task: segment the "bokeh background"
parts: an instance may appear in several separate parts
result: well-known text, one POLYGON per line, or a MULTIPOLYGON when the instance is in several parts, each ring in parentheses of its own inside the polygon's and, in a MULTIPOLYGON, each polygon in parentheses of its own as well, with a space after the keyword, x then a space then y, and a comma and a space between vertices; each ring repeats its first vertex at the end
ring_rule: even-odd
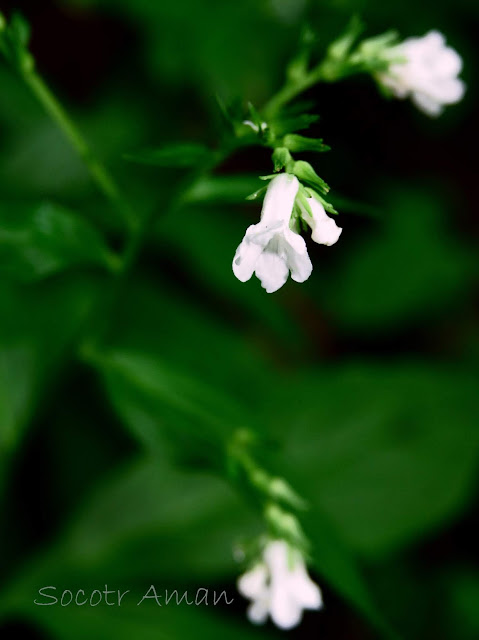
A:
MULTIPOLYGON (((34 27, 31 46, 39 68, 98 153, 108 163, 135 209, 157 209, 157 222, 116 307, 104 341, 120 357, 115 367, 93 367, 81 361, 77 342, 92 304, 108 295, 109 280, 102 270, 75 259, 45 264, 40 276, 12 269, 15 257, 0 251, 0 350, 1 556, 0 629, 1 638, 109 639, 282 637, 366 640, 383 637, 357 604, 368 598, 403 639, 470 640, 479 637, 479 591, 477 491, 479 452, 477 381, 479 349, 477 279, 477 66, 479 7, 473 0, 385 3, 381 1, 226 0, 54 0, 1 2, 1 11, 21 10, 34 27), (265 294, 256 280, 240 284, 231 273, 231 257, 247 226, 257 219, 260 205, 243 201, 271 169, 268 151, 252 148, 235 154, 171 216, 167 210, 175 189, 181 189, 185 170, 142 166, 125 161, 124 154, 178 140, 217 144, 219 117, 215 94, 230 102, 238 97, 260 106, 278 89, 305 20, 318 35, 317 57, 345 26, 353 12, 362 15, 369 36, 396 27, 404 37, 439 28, 464 58, 465 100, 431 121, 406 102, 383 99, 370 78, 355 78, 307 92, 322 119, 313 128, 333 149, 310 160, 331 186, 344 232, 334 249, 309 245, 314 275, 303 286, 290 282, 274 296, 265 294), (269 469, 286 477, 309 502, 308 530, 328 570, 313 573, 324 589, 325 611, 306 615, 302 627, 285 635, 269 625, 257 630, 245 621, 246 603, 235 594, 236 567, 231 545, 261 529, 261 518, 223 480, 203 470, 195 436, 177 425, 185 419, 163 406, 154 367, 148 391, 138 390, 146 374, 140 364, 138 381, 122 376, 130 354, 146 355, 182 397, 184 376, 230 396, 238 406, 237 417, 265 435, 258 454, 269 469), (235 604, 221 607, 40 607, 33 604, 39 587, 104 588, 119 589, 226 589, 235 604), (369 596, 364 596, 338 549, 359 568, 369 596), (330 549, 325 530, 339 545, 330 549)), ((81 162, 17 77, 2 61, 0 68, 0 232, 39 203, 57 203, 92 221, 114 246, 122 246, 116 215, 95 191, 81 162)))

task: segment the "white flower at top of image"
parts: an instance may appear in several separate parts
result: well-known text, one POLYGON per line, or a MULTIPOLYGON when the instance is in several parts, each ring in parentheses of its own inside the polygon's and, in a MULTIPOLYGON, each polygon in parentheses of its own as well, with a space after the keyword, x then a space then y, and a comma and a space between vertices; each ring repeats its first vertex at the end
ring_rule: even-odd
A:
POLYGON ((464 96, 465 86, 458 76, 462 68, 462 59, 454 49, 446 45, 444 36, 436 31, 431 31, 422 37, 407 39, 387 52, 387 56, 392 61, 387 71, 378 74, 378 79, 383 85, 391 90, 396 97, 401 98, 410 97, 417 107, 430 116, 439 115, 443 110, 444 105, 456 103, 464 96))
POLYGON ((270 616, 275 625, 282 629, 291 629, 300 623, 304 609, 316 610, 322 608, 322 598, 320 589, 311 579, 308 575, 304 560, 299 551, 292 549, 284 540, 276 540, 268 543, 264 550, 261 562, 240 577, 237 584, 239 593, 251 601, 247 613, 249 620, 256 624, 262 624, 270 616))
POLYGON ((319 244, 330 246, 337 242, 342 232, 342 228, 338 227, 334 219, 328 216, 322 204, 314 198, 307 198, 306 201, 310 209, 311 215, 299 200, 299 204, 301 211, 301 217, 312 229, 311 239, 319 244))
POLYGON ((309 257, 304 239, 289 227, 299 184, 298 179, 290 174, 282 173, 273 178, 269 183, 263 205, 260 222, 247 228, 243 241, 238 247, 233 260, 233 272, 240 281, 245 282, 255 273, 266 292, 271 293, 282 287, 290 274, 292 279, 298 282, 303 282, 308 279, 312 271, 312 264, 309 257))

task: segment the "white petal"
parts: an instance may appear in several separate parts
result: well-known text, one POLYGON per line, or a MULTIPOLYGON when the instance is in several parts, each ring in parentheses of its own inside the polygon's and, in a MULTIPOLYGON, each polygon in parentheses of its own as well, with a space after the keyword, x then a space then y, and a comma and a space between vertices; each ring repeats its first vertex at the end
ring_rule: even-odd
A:
POLYGON ((297 178, 291 174, 281 173, 270 181, 268 186, 263 205, 261 216, 262 223, 268 225, 276 223, 279 221, 288 224, 291 216, 297 192, 299 188, 299 183, 297 178))
POLYGON ((258 258, 263 250, 263 247, 259 244, 251 242, 247 236, 249 231, 253 227, 249 227, 243 240, 237 249, 233 261, 232 266, 234 274, 240 281, 245 282, 250 279, 253 274, 258 258))
POLYGON ((273 621, 280 629, 290 629, 298 625, 301 620, 302 614, 302 608, 297 602, 293 593, 288 588, 287 577, 272 579, 271 591, 270 614, 273 621))
POLYGON ((273 579, 277 575, 287 574, 289 570, 289 547, 284 540, 274 540, 276 541, 269 542, 265 549, 263 556, 265 562, 273 579))
POLYGON ((464 96, 465 86, 457 77, 462 67, 462 59, 454 49, 446 46, 444 36, 436 31, 432 31, 421 38, 411 38, 404 41, 397 49, 407 60, 403 63, 393 63, 387 72, 380 75, 379 79, 383 84, 391 89, 396 96, 401 98, 411 95, 414 103, 423 111, 429 115, 437 115, 442 112, 443 105, 456 103, 464 96))
POLYGON ((283 244, 287 265, 291 273, 291 278, 295 281, 300 283, 306 281, 311 274, 313 267, 307 251, 306 243, 303 238, 293 231, 289 229, 285 229, 283 237, 284 241, 283 244))
POLYGON ((436 116, 440 115, 443 111, 443 106, 438 102, 427 95, 423 93, 417 92, 412 93, 412 100, 417 107, 421 110, 428 115, 432 116, 436 116))
POLYGON ((263 287, 267 293, 273 293, 282 287, 285 283, 287 279, 289 271, 287 266, 285 260, 276 253, 276 247, 277 243, 273 240, 268 247, 264 250, 258 258, 256 263, 255 272, 263 287))
POLYGON ((267 579, 268 575, 267 568, 264 564, 258 564, 258 565, 240 577, 237 582, 237 587, 240 594, 247 598, 252 599, 263 598, 267 592, 267 579))
POLYGON ((329 217, 321 203, 314 198, 308 198, 308 203, 312 213, 312 218, 305 209, 302 216, 312 229, 312 238, 316 243, 330 246, 336 243, 342 232, 342 228, 338 227, 333 219, 329 217))
POLYGON ((300 559, 291 573, 289 581, 290 589, 294 594, 298 604, 307 609, 318 609, 322 607, 322 596, 319 587, 312 581, 307 572, 306 568, 302 559, 300 559))
POLYGON ((250 621, 255 624, 264 624, 268 616, 269 610, 268 601, 260 599, 261 600, 257 600, 250 605, 247 610, 247 616, 250 621))

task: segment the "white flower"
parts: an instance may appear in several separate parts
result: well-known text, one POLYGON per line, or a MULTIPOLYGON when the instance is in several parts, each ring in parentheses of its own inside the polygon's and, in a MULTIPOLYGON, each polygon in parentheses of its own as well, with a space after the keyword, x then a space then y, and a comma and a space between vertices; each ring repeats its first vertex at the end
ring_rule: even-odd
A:
POLYGON ((312 216, 299 200, 299 205, 301 210, 302 218, 312 229, 312 238, 316 243, 331 246, 337 242, 342 232, 342 228, 338 227, 333 219, 328 216, 322 204, 314 198, 307 198, 306 201, 309 206, 312 216))
POLYGON ((387 72, 378 75, 380 82, 390 89, 397 98, 405 98, 410 96, 417 107, 429 115, 433 116, 441 114, 444 105, 456 103, 463 97, 465 90, 465 84, 457 77, 462 67, 462 59, 454 49, 446 46, 444 36, 436 31, 432 31, 420 38, 409 38, 397 46, 390 49, 387 54, 390 59, 394 58, 387 72))
POLYGON ((269 293, 276 291, 286 282, 289 272, 293 280, 300 282, 307 280, 312 271, 312 264, 309 258, 305 242, 301 236, 290 228, 290 222, 295 200, 299 187, 298 179, 290 174, 282 173, 270 180, 263 205, 260 223, 249 226, 242 241, 237 249, 233 262, 233 272, 240 281, 245 282, 255 273, 265 290, 269 293))
POLYGON ((253 623, 260 624, 265 622, 269 614, 273 622, 281 629, 290 629, 298 625, 301 620, 303 609, 320 609, 322 605, 321 590, 309 577, 302 557, 298 550, 292 549, 284 540, 276 540, 268 543, 263 553, 262 561, 251 570, 240 577, 237 584, 240 594, 252 601, 247 612, 248 617, 253 623))

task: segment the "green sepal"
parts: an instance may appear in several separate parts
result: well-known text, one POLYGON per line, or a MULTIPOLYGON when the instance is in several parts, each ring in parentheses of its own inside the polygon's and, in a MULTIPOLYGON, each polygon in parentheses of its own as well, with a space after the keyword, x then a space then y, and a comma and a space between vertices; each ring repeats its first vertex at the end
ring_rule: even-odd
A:
POLYGON ((312 29, 308 26, 305 26, 300 35, 297 52, 286 68, 286 77, 296 82, 304 78, 307 72, 312 50, 316 40, 316 35, 312 29))
POLYGON ((338 212, 331 203, 327 201, 318 194, 315 190, 310 188, 306 188, 306 192, 312 197, 316 199, 324 208, 327 212, 338 216, 338 212))
POLYGON ((344 33, 328 47, 328 58, 336 60, 336 61, 343 60, 348 56, 352 46, 364 29, 364 25, 358 16, 353 16, 350 21, 344 33))
POLYGON ((268 181, 276 177, 277 174, 269 174, 271 175, 259 176, 259 179, 264 181, 268 181))
POLYGON ((281 147, 277 147, 274 151, 272 155, 272 159, 274 166, 274 172, 279 172, 280 171, 292 162, 292 158, 290 153, 287 147, 285 146, 281 147))
POLYGON ((246 200, 256 200, 260 198, 266 191, 268 186, 264 186, 262 187, 246 197, 246 200))
POLYGON ((299 209, 301 217, 303 216, 303 212, 301 208, 302 206, 306 210, 307 213, 312 219, 313 217, 312 211, 309 204, 307 200, 311 197, 309 192, 310 190, 306 188, 302 185, 300 185, 296 198, 296 202, 300 204, 301 206, 299 209))
POLYGON ((23 17, 20 13, 14 13, 9 23, 7 23, 2 13, 0 23, 0 49, 10 63, 26 74, 34 69, 34 60, 28 49, 31 31, 29 23, 23 17))
POLYGON ((289 134, 284 137, 283 142, 284 146, 293 152, 313 151, 318 152, 325 152, 330 150, 329 146, 323 143, 322 139, 309 138, 295 134, 289 134))
POLYGON ((10 32, 12 40, 18 45, 25 49, 28 47, 30 41, 31 33, 31 28, 29 24, 26 20, 21 14, 16 12, 12 16, 10 23, 10 32))
POLYGON ((295 162, 292 168, 292 173, 301 181, 306 183, 315 189, 325 194, 329 192, 329 187, 326 182, 319 177, 311 165, 311 164, 305 161, 300 160, 295 162))

